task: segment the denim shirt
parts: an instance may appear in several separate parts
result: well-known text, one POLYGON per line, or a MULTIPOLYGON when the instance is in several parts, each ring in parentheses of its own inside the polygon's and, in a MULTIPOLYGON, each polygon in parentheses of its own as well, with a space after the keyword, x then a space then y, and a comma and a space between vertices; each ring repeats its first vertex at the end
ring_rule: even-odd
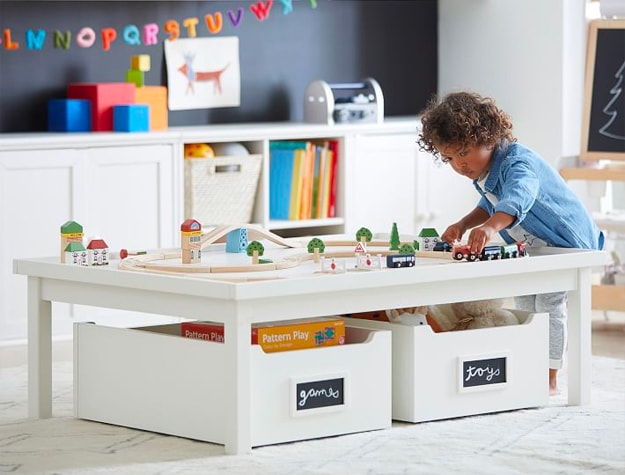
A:
MULTIPOLYGON (((541 239, 551 246, 568 248, 603 249, 604 238, 583 204, 553 167, 533 151, 517 143, 502 143, 495 150, 491 160, 489 173, 484 184, 485 190, 491 193, 499 200, 493 205, 478 184, 478 179, 472 182, 482 197, 477 205, 492 215, 496 212, 503 212, 516 218, 509 228, 520 225, 529 233, 541 239)), ((499 233, 507 243, 515 242, 504 229, 499 233)))

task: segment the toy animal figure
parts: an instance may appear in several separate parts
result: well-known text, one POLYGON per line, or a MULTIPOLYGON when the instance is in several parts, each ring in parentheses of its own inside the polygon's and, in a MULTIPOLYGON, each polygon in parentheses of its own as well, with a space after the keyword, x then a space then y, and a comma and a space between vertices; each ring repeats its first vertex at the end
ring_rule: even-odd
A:
POLYGON ((214 86, 213 91, 218 94, 222 93, 221 84, 221 76, 231 63, 227 63, 224 67, 219 70, 209 71, 196 71, 193 65, 195 55, 191 53, 182 54, 186 63, 177 69, 187 77, 187 87, 185 91, 186 94, 195 94, 194 85, 197 82, 205 82, 212 81, 214 86))
POLYGON ((437 333, 443 330, 436 319, 433 315, 433 312, 439 312, 436 306, 420 306, 418 307, 411 307, 396 309, 390 309, 385 311, 386 316, 390 322, 415 326, 429 324, 433 331, 437 333))
POLYGON ((518 319, 515 314, 503 308, 503 299, 491 299, 469 302, 459 302, 446 306, 434 305, 386 310, 390 322, 403 323, 405 319, 411 319, 413 315, 424 315, 426 321, 432 328, 433 332, 455 331, 469 329, 485 328, 508 325, 519 324, 518 319))
POLYGON ((451 308, 455 316, 457 322, 453 330, 485 328, 519 324, 518 318, 510 311, 502 308, 503 304, 503 299, 491 299, 466 302, 460 302, 451 304, 451 308))

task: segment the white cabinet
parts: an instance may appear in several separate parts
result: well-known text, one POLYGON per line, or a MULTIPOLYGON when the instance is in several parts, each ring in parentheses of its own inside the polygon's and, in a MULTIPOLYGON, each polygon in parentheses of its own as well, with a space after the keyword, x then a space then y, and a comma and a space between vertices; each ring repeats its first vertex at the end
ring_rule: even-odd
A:
MULTIPOLYGON (((84 204, 80 199, 82 192, 76 177, 84 174, 84 163, 77 150, 36 151, 0 152, 0 232, 2 236, 0 243, 0 333, 2 339, 26 338, 26 278, 12 274, 12 262, 14 258, 53 255, 59 253, 59 228, 70 216, 83 214, 84 204)), ((67 316, 68 307, 55 305, 55 313, 67 316)), ((55 332, 58 320, 53 323, 55 332)))
POLYGON ((346 152, 349 158, 345 164, 342 185, 345 189, 344 211, 345 221, 345 233, 352 234, 364 226, 376 233, 390 233, 394 222, 396 222, 400 233, 413 235, 417 232, 416 195, 417 148, 416 141, 416 133, 377 134, 355 134, 346 141, 346 152))
POLYGON ((434 160, 432 156, 423 152, 418 152, 415 188, 417 195, 416 201, 417 205, 416 216, 417 229, 421 229, 425 227, 434 228, 441 234, 451 224, 457 221, 471 211, 478 204, 479 196, 472 184, 471 180, 454 172, 450 166, 434 160))
POLYGON ((174 194, 174 146, 170 144, 138 146, 98 148, 86 151, 85 159, 87 163, 84 185, 86 189, 85 198, 88 212, 83 220, 77 219, 84 227, 86 236, 97 234, 104 238, 112 251, 118 251, 122 248, 131 249, 153 249, 173 246, 179 236, 179 228, 174 224, 175 210, 181 200, 174 194))
MULTIPOLYGON (((71 218, 83 226, 86 241, 95 236, 103 237, 113 253, 124 247, 129 249, 173 247, 178 236, 174 224, 179 203, 175 196, 174 144, 161 145, 121 146, 86 148, 12 150, 0 152, 0 231, 3 237, 0 246, 0 278, 4 284, 0 286, 0 335, 2 340, 26 338, 26 278, 12 274, 12 262, 14 258, 59 255, 59 227, 71 218)), ((54 303, 53 335, 70 335, 72 321, 89 319, 94 317, 92 309, 54 303)))

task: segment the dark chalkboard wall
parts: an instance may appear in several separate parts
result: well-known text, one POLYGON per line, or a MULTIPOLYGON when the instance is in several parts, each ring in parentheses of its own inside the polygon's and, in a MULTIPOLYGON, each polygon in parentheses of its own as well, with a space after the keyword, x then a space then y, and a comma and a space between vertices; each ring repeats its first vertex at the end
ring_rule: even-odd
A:
POLYGON ((612 20, 602 20, 593 22, 590 29, 589 40, 587 82, 585 129, 585 143, 584 152, 591 158, 616 158, 625 159, 625 20, 620 21, 612 20))
MULTIPOLYGON (((220 123, 279 121, 303 121, 303 91, 312 80, 323 79, 329 82, 350 82, 373 76, 384 91, 386 116, 416 115, 437 88, 437 6, 435 0, 394 1, 317 0, 315 9, 308 0, 294 0, 292 12, 285 14, 280 1, 274 0, 268 18, 260 22, 249 8, 251 2, 236 1, 106 2, 41 2, 0 0, 0 30, 10 29, 13 41, 21 43, 18 50, 7 50, 5 40, 0 44, 0 132, 43 131, 47 129, 47 99, 65 97, 66 85, 71 82, 123 82, 133 54, 150 54, 152 70, 146 74, 146 85, 167 85, 162 41, 168 36, 163 31, 165 23, 171 19, 181 22, 188 17, 198 17, 197 37, 238 36, 240 41, 241 107, 169 112, 169 126, 220 123), (135 46, 126 44, 120 36, 125 25, 134 24, 140 28, 149 23, 157 23, 160 29, 158 46, 135 46), (119 36, 108 51, 104 51, 99 40, 92 48, 80 48, 75 41, 76 35, 85 25, 98 32, 108 26, 117 30, 119 36), (41 50, 28 50, 25 38, 27 29, 46 31, 46 39, 41 50), (203 25, 203 16, 221 11, 224 18, 222 30, 214 35, 203 25), (54 48, 54 30, 71 31, 72 41, 68 49, 54 48), (240 6, 244 11, 241 21, 236 27, 228 20, 227 10, 236 11, 240 6)), ((181 38, 187 38, 186 31, 182 30, 181 38)))

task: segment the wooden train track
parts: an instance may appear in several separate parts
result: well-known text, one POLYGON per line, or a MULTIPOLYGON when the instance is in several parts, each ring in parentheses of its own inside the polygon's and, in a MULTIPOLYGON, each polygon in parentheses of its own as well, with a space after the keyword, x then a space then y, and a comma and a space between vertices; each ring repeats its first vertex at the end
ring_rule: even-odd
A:
MULTIPOLYGON (((154 252, 130 257, 120 260, 119 268, 123 270, 156 273, 172 275, 191 275, 195 277, 216 278, 215 274, 248 273, 256 273, 282 270, 292 268, 314 259, 314 254, 306 252, 287 256, 275 262, 263 262, 256 264, 232 265, 214 265, 201 263, 195 264, 182 264, 181 250, 172 250, 165 252, 154 252), (170 263, 164 261, 178 260, 180 262, 170 263)), ((254 225, 245 225, 248 231, 248 239, 255 240, 265 239, 278 245, 288 248, 306 248, 306 243, 284 238, 254 225)), ((228 233, 244 226, 241 225, 218 226, 201 237, 199 248, 203 250, 213 245, 225 242, 228 233)), ((389 241, 372 241, 367 244, 371 255, 377 255, 386 256, 397 252, 388 249, 389 241)), ((321 255, 327 259, 337 259, 354 257, 354 250, 344 250, 342 251, 325 252, 321 255)), ((443 259, 451 259, 451 253, 422 251, 418 251, 415 256, 420 257, 443 259)), ((353 247, 357 244, 355 240, 336 240, 332 241, 324 241, 326 247, 353 247)), ((226 280, 240 280, 244 281, 257 280, 261 278, 244 277, 237 279, 230 278, 226 280)))

